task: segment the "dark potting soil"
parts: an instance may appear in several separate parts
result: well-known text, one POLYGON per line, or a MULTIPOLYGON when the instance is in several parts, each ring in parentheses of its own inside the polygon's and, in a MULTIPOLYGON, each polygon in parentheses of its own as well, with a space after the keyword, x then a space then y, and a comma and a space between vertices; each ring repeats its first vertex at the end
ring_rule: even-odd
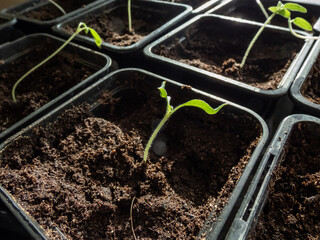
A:
POLYGON ((320 85, 319 81, 320 77, 320 57, 318 57, 308 76, 306 80, 302 86, 301 91, 302 95, 308 100, 317 104, 320 104, 320 85))
POLYGON ((16 81, 28 71, 54 52, 56 49, 49 40, 40 45, 36 46, 29 53, 22 56, 11 62, 0 61, 0 132, 1 132, 47 103, 70 88, 93 74, 95 70, 77 62, 77 56, 62 52, 57 55, 26 78, 19 84, 16 90, 16 95, 17 103, 13 102, 11 92, 12 88, 16 81))
MULTIPOLYGON (((23 16, 25 16, 29 18, 35 19, 43 21, 47 21, 52 20, 63 15, 63 14, 57 7, 50 3, 49 3, 39 7, 38 7, 30 11, 23 13, 23 16)), ((65 11, 67 13, 83 7, 96 0, 66 0, 68 1, 62 0, 55 0, 55 2, 61 6, 65 11)))
POLYGON ((311 123, 298 123, 294 128, 289 143, 286 147, 286 155, 282 163, 275 172, 272 182, 269 187, 269 193, 267 201, 260 216, 256 227, 249 237, 250 240, 257 239, 265 240, 266 239, 319 239, 320 233, 320 220, 319 216, 320 202, 320 130, 319 124, 311 123))
MULTIPOLYGON (((207 0, 176 0, 173 2, 178 3, 187 4, 193 7, 194 9, 199 7, 209 1, 207 0)), ((162 1, 172 2, 172 0, 164 0, 162 1)))
POLYGON ((178 38, 157 47, 153 51, 154 53, 199 68, 254 86, 263 89, 276 89, 278 86, 295 56, 302 46, 303 41, 300 41, 288 34, 288 36, 279 35, 275 32, 263 32, 258 39, 251 51, 243 68, 240 70, 240 64, 243 56, 251 40, 256 32, 250 31, 243 29, 239 26, 235 27, 226 25, 221 29, 213 22, 203 20, 186 29, 182 38, 178 38))
MULTIPOLYGON (((109 9, 101 12, 86 16, 82 21, 86 23, 90 27, 96 30, 104 42, 110 43, 110 44, 118 46, 129 46, 134 44, 139 41, 177 15, 177 12, 171 10, 166 12, 152 11, 150 9, 136 8, 132 7, 132 21, 133 33, 130 33, 128 29, 128 21, 127 8, 122 6, 110 12, 109 13, 109 9)), ((77 27, 77 23, 72 25, 63 27, 65 31, 71 34, 75 32, 77 27)))
MULTIPOLYGON (((40 127, 33 129, 31 137, 21 137, 5 148, 1 153, 0 172, 0 182, 14 197, 25 210, 46 230, 46 234, 54 239, 62 238, 55 230, 55 226, 69 239, 133 239, 130 221, 130 206, 133 200, 133 224, 136 236, 140 239, 194 239, 211 211, 214 210, 213 219, 214 221, 226 204, 231 193, 259 140, 261 132, 260 125, 248 116, 231 111, 226 112, 227 107, 215 116, 209 116, 198 109, 181 109, 170 120, 154 144, 160 144, 159 140, 164 141, 167 151, 163 157, 150 152, 150 163, 142 163, 144 147, 151 133, 151 127, 163 116, 165 109, 165 100, 159 97, 157 89, 150 89, 141 95, 131 95, 130 91, 111 99, 108 92, 104 93, 100 100, 102 105, 95 111, 96 117, 83 106, 66 111, 56 122, 44 128, 40 127)), ((175 93, 168 85, 168 91, 175 105, 191 97, 188 88, 175 93)))

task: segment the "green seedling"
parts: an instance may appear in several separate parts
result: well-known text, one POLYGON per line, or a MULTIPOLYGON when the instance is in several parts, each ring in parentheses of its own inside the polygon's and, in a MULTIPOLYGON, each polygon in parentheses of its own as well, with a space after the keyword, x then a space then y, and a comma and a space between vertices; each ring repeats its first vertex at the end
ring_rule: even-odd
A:
MULTIPOLYGON (((283 4, 280 0, 277 5, 278 6, 272 6, 268 8, 272 13, 258 31, 250 43, 245 53, 239 68, 243 67, 250 52, 254 44, 266 26, 272 20, 275 15, 279 15, 283 17, 288 19, 288 26, 291 33, 294 36, 301 39, 319 39, 316 37, 308 36, 304 36, 299 34, 294 31, 292 27, 292 23, 304 30, 307 31, 312 31, 312 27, 310 23, 306 20, 300 17, 297 17, 293 19, 291 19, 291 11, 301 12, 302 13, 306 13, 307 9, 300 5, 295 3, 289 3, 283 4)), ((262 6, 263 9, 263 5, 258 5, 262 6)))
POLYGON ((132 33, 133 31, 132 26, 132 22, 131 7, 131 0, 128 0, 127 8, 128 14, 128 24, 129 32, 132 33))
POLYGON ((26 73, 19 79, 16 81, 12 89, 12 97, 14 102, 18 102, 16 100, 15 92, 17 87, 19 83, 23 80, 34 71, 44 64, 52 58, 57 54, 69 43, 79 34, 83 31, 87 34, 90 32, 95 41, 96 44, 100 49, 102 41, 100 37, 97 32, 93 29, 87 26, 85 23, 81 22, 78 25, 76 32, 67 40, 63 44, 62 46, 57 49, 57 50, 48 57, 31 69, 26 73))
POLYGON ((158 88, 160 92, 161 97, 166 99, 167 104, 166 108, 166 112, 163 118, 158 125, 152 134, 145 148, 143 161, 146 162, 148 158, 149 151, 151 147, 154 140, 161 129, 168 120, 172 114, 176 113, 175 112, 183 107, 196 107, 201 109, 205 111, 208 115, 213 115, 219 112, 220 109, 226 105, 228 104, 226 103, 222 104, 214 110, 209 104, 202 100, 196 99, 191 100, 185 103, 181 104, 174 108, 174 107, 170 105, 170 103, 171 97, 167 95, 167 91, 165 90, 165 86, 166 82, 164 81, 163 81, 161 86, 158 88))
POLYGON ((67 14, 66 12, 59 4, 52 0, 48 0, 48 1, 61 11, 64 15, 67 14))

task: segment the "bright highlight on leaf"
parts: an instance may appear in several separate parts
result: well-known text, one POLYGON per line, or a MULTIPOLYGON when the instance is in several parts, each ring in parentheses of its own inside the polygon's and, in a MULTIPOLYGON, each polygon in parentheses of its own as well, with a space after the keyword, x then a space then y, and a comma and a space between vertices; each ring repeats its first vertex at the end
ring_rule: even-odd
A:
POLYGON ((305 30, 306 31, 312 31, 312 27, 310 23, 304 19, 300 17, 297 17, 291 21, 297 26, 305 30))
POLYGON ((102 42, 102 41, 99 35, 94 29, 90 28, 90 32, 94 39, 96 44, 100 49, 102 42))
POLYGON ((218 113, 222 107, 223 107, 228 104, 226 103, 222 104, 218 107, 214 109, 209 104, 202 100, 196 99, 191 100, 178 106, 174 108, 174 107, 170 105, 170 101, 171 97, 167 95, 167 90, 166 92, 165 86, 166 82, 164 80, 159 88, 158 88, 160 92, 161 97, 166 99, 167 104, 166 111, 165 115, 156 128, 152 134, 146 146, 144 153, 144 161, 146 162, 148 158, 149 151, 151 147, 154 140, 159 132, 171 115, 179 109, 183 107, 196 107, 201 109, 204 111, 208 114, 212 115, 218 113))

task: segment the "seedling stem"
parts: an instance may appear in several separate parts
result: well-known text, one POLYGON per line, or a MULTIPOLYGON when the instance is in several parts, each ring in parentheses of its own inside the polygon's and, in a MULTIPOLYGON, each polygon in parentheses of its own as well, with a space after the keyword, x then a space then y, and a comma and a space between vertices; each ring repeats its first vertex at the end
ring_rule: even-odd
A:
POLYGON ((52 0, 48 0, 48 1, 61 11, 64 15, 67 14, 66 12, 59 4, 52 0))
POLYGON ((130 208, 130 217, 131 229, 135 240, 137 240, 134 229, 133 222, 133 213, 132 215, 134 202, 136 198, 137 197, 133 197, 130 208))
POLYGON ((128 0, 127 9, 128 7, 128 18, 129 32, 132 33, 133 31, 132 26, 132 22, 131 7, 131 0, 128 0))
POLYGON ((251 41, 247 49, 240 65, 240 69, 241 68, 243 67, 250 52, 253 46, 260 35, 266 26, 272 19, 276 14, 277 13, 273 13, 265 22, 260 28, 254 37, 251 41))
POLYGON ((161 86, 158 88, 160 92, 161 97, 166 99, 167 104, 166 108, 166 112, 163 118, 158 125, 152 134, 145 148, 143 161, 146 162, 148 158, 149 151, 155 138, 171 115, 181 108, 184 107, 190 106, 191 107, 195 107, 199 108, 203 110, 208 114, 213 115, 219 112, 220 109, 226 105, 228 104, 226 103, 222 104, 214 110, 209 104, 202 100, 196 99, 191 100, 176 107, 171 106, 170 103, 171 97, 167 95, 165 88, 166 81, 163 81, 161 86))
POLYGON ((263 5, 260 0, 256 0, 256 2, 265 16, 267 20, 269 17, 269 16, 263 5))
POLYGON ((31 69, 26 73, 19 79, 16 81, 12 89, 12 97, 14 102, 18 102, 16 100, 15 92, 17 87, 19 83, 23 80, 34 71, 41 66, 47 62, 57 54, 69 43, 80 33, 83 31, 86 33, 90 32, 94 39, 96 44, 100 49, 102 40, 101 39, 97 32, 93 29, 87 26, 85 23, 81 22, 80 22, 75 33, 65 42, 64 42, 62 46, 57 49, 57 50, 48 57, 31 69))
POLYGON ((264 24, 262 25, 254 37, 251 41, 245 53, 240 65, 240 68, 244 68, 243 67, 250 52, 254 44, 268 23, 272 20, 275 15, 279 15, 283 17, 288 19, 288 26, 290 31, 292 35, 298 38, 305 39, 318 39, 318 37, 308 36, 304 36, 299 34, 294 31, 292 27, 292 23, 306 31, 312 31, 312 27, 310 23, 304 19, 300 17, 297 17, 292 20, 291 19, 291 12, 289 11, 295 11, 303 13, 307 13, 307 9, 300 5, 295 3, 289 3, 283 4, 280 0, 277 5, 278 6, 272 6, 268 8, 272 13, 273 14, 269 17, 268 17, 264 24))

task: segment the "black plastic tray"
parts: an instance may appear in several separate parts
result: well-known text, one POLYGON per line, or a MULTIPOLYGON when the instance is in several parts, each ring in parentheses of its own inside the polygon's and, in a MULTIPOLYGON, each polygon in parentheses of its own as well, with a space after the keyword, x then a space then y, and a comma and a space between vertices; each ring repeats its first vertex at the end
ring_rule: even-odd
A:
MULTIPOLYGON (((83 81, 68 90, 37 110, 13 125, 4 131, 0 133, 0 143, 10 136, 18 132, 22 128, 27 126, 35 120, 76 94, 103 76, 108 72, 111 65, 111 60, 108 56, 77 45, 72 43, 70 43, 62 50, 68 53, 78 54, 81 64, 89 66, 96 70, 96 72, 83 81)), ((53 36, 45 34, 33 34, 19 39, 10 43, 7 43, 0 46, 0 59, 3 59, 5 63, 13 61, 21 56, 29 53, 37 45, 49 38, 53 40, 52 41, 57 47, 61 46, 64 41, 63 40, 53 36)))
MULTIPOLYGON (((152 13, 163 14, 161 15, 167 16, 169 11, 173 17, 168 17, 167 22, 149 34, 139 41, 129 46, 119 46, 113 45, 102 41, 102 50, 109 54, 115 53, 124 55, 125 54, 136 52, 140 50, 147 44, 167 31, 175 24, 181 21, 191 14, 192 7, 186 5, 168 2, 164 2, 152 0, 146 1, 141 0, 132 1, 132 11, 138 11, 142 8, 152 13)), ((63 31, 63 27, 67 25, 77 24, 79 22, 83 21, 84 18, 90 14, 97 15, 101 14, 104 11, 113 11, 119 8, 123 8, 127 9, 127 0, 109 0, 92 8, 65 21, 53 27, 53 31, 65 37, 70 37, 71 35, 63 31)), ((93 39, 86 36, 78 35, 75 39, 89 46, 95 46, 95 43, 93 39)))
MULTIPOLYGON (((287 94, 288 90, 305 59, 314 41, 310 40, 305 41, 292 37, 288 30, 280 27, 272 26, 267 26, 263 33, 274 37, 283 37, 292 41, 301 41, 302 47, 295 57, 279 85, 277 89, 271 90, 264 90, 205 70, 174 60, 153 53, 153 49, 158 46, 163 45, 170 48, 173 41, 180 42, 186 41, 189 29, 194 30, 192 34, 197 34, 198 26, 212 26, 212 33, 216 32, 219 34, 229 33, 228 38, 237 38, 240 32, 245 32, 252 37, 258 30, 261 24, 245 20, 231 18, 224 16, 210 14, 208 15, 200 15, 193 18, 184 24, 152 43, 145 47, 144 54, 150 69, 171 78, 183 76, 179 81, 184 82, 186 78, 194 79, 189 83, 201 89, 212 89, 214 94, 225 98, 229 98, 234 101, 251 108, 263 115, 268 106, 272 101, 276 101, 281 97, 287 94)), ((263 38, 262 34, 259 39, 263 38)))
POLYGON ((269 183, 272 178, 272 174, 274 170, 282 162, 285 145, 290 135, 293 126, 299 122, 311 122, 320 124, 320 119, 312 116, 301 114, 297 114, 295 115, 290 115, 282 121, 273 139, 268 148, 254 177, 246 195, 242 203, 239 208, 234 221, 229 230, 226 240, 230 240, 234 239, 241 240, 245 240, 250 230, 253 230, 259 214, 261 211, 267 198, 268 192, 268 187, 269 183))
POLYGON ((223 0, 210 0, 200 6, 194 9, 193 8, 192 14, 195 15, 202 13, 203 13, 209 9, 210 9, 215 6, 219 4, 223 0))
POLYGON ((319 38, 316 43, 313 47, 308 56, 306 60, 292 85, 290 89, 290 94, 297 107, 304 112, 309 113, 313 115, 320 116, 320 105, 312 102, 308 100, 302 95, 301 90, 301 89, 310 76, 310 72, 315 62, 320 55, 320 38, 319 38))
POLYGON ((29 1, 19 4, 19 5, 4 9, 0 11, 0 14, 4 16, 15 17, 19 20, 19 22, 23 23, 26 28, 28 26, 34 28, 33 31, 46 31, 51 30, 48 28, 67 19, 72 16, 81 12, 98 4, 102 2, 104 2, 104 0, 97 0, 89 4, 84 7, 80 8, 66 14, 54 19, 46 21, 42 21, 35 19, 29 18, 25 16, 21 15, 27 12, 38 8, 46 5, 51 4, 51 3, 46 0, 29 0, 29 1))
POLYGON ((0 45, 7 42, 12 41, 25 35, 24 34, 24 33, 16 28, 15 27, 17 20, 16 18, 12 18, 0 15, 0 19, 7 20, 7 21, 1 24, 0 25, 0 45))
MULTIPOLYGON (((132 89, 142 89, 146 85, 158 87, 162 81, 167 81, 167 85, 174 86, 179 89, 182 85, 173 81, 151 73, 140 69, 133 69, 124 69, 111 73, 86 89, 79 94, 58 107, 20 132, 14 136, 7 142, 0 145, 0 151, 17 138, 28 135, 33 127, 39 125, 45 125, 55 120, 60 113, 72 106, 76 106, 84 102, 89 103, 94 114, 101 114, 97 102, 102 92, 108 90, 112 93, 119 93, 125 85, 125 90, 132 89), (143 81, 141 75, 145 76, 143 81), (133 78, 137 75, 136 79, 133 78)), ((224 110, 226 115, 229 112, 232 116, 239 114, 246 114, 261 126, 262 135, 259 143, 252 155, 227 204, 215 225, 209 217, 206 224, 206 228, 199 233, 209 235, 212 240, 212 236, 224 239, 224 235, 232 221, 235 211, 240 200, 243 196, 248 186, 250 177, 254 172, 260 160, 261 154, 268 138, 268 130, 265 122, 255 113, 250 110, 236 104, 229 102, 229 106, 224 110), (212 228, 214 228, 214 233, 210 233, 212 228)), ((41 230, 36 223, 29 219, 21 208, 9 195, 1 186, 0 188, 0 197, 3 201, 16 217, 33 236, 36 236, 36 239, 45 239, 41 230)), ((219 102, 228 102, 222 99, 200 91, 193 88, 194 95, 198 98, 204 99, 210 104, 216 105, 219 102)))

